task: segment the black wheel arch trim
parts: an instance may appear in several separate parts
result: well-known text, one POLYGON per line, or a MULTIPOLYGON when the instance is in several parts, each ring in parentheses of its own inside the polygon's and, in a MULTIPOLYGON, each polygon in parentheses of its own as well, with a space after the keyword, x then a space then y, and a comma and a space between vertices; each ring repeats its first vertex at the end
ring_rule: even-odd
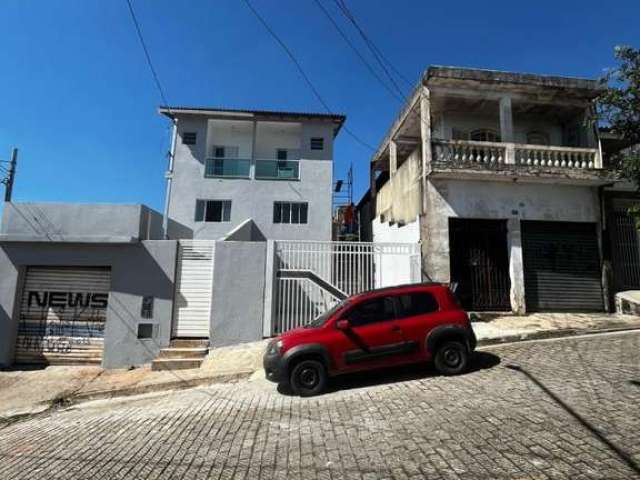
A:
POLYGON ((426 344, 427 351, 435 354, 435 348, 441 339, 448 337, 456 337, 464 339, 470 352, 474 350, 476 345, 476 338, 471 328, 466 328, 459 325, 442 325, 435 328, 427 335, 426 344))
POLYGON ((292 362, 302 357, 309 355, 320 356, 325 364, 328 373, 332 370, 333 366, 330 355, 325 346, 318 344, 307 344, 296 346, 286 351, 282 358, 286 373, 289 372, 292 362))

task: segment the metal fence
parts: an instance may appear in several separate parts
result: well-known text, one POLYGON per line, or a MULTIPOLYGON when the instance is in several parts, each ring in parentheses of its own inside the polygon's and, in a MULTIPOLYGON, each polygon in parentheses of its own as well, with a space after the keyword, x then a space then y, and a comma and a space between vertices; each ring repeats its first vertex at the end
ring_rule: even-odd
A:
POLYGON ((304 325, 337 303, 341 298, 365 291, 386 286, 420 281, 420 244, 353 242, 280 241, 271 242, 270 254, 274 262, 268 266, 267 281, 271 286, 266 290, 271 297, 266 304, 265 315, 265 335, 274 335, 304 325))

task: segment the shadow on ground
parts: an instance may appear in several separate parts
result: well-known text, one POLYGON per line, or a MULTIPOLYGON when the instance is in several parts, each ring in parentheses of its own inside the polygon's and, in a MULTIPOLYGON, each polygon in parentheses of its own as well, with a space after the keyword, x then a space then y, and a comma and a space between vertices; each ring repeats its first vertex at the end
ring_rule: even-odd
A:
MULTIPOLYGON (((347 390, 421 379, 432 377, 441 376, 433 367, 431 363, 427 364, 417 364, 350 374, 341 375, 330 379, 326 393, 330 393, 342 390, 347 390)), ((486 352, 476 352, 465 375, 472 374, 478 371, 492 368, 500 364, 500 358, 494 354, 486 352)), ((293 395, 291 389, 287 386, 280 384, 278 387, 278 392, 285 395, 293 395)))

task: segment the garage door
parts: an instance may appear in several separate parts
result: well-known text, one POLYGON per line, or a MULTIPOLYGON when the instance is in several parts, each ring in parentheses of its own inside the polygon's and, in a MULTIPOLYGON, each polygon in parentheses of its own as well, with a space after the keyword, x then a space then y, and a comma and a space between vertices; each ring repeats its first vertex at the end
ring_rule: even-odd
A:
POLYGON ((100 364, 102 360, 104 330, 110 285, 110 270, 105 268, 28 267, 22 294, 15 362, 20 363, 78 364, 100 364))
POLYGON ((603 301, 601 285, 601 273, 596 224, 592 223, 552 222, 529 222, 522 222, 522 234, 526 303, 528 311, 602 311, 603 301))

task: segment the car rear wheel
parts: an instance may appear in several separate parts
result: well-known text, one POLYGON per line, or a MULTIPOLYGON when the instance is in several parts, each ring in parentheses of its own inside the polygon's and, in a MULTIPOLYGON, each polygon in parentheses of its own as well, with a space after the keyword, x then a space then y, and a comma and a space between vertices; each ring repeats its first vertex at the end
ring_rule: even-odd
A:
POLYGON ((454 375, 462 373, 467 369, 469 360, 469 352, 467 346, 463 343, 459 341, 448 341, 440 345, 436 353, 434 361, 436 369, 443 375, 454 375))
POLYGON ((290 384, 293 392, 303 397, 317 395, 325 389, 327 381, 327 373, 326 369, 322 363, 316 360, 303 360, 294 366, 291 372, 290 379, 290 384))

